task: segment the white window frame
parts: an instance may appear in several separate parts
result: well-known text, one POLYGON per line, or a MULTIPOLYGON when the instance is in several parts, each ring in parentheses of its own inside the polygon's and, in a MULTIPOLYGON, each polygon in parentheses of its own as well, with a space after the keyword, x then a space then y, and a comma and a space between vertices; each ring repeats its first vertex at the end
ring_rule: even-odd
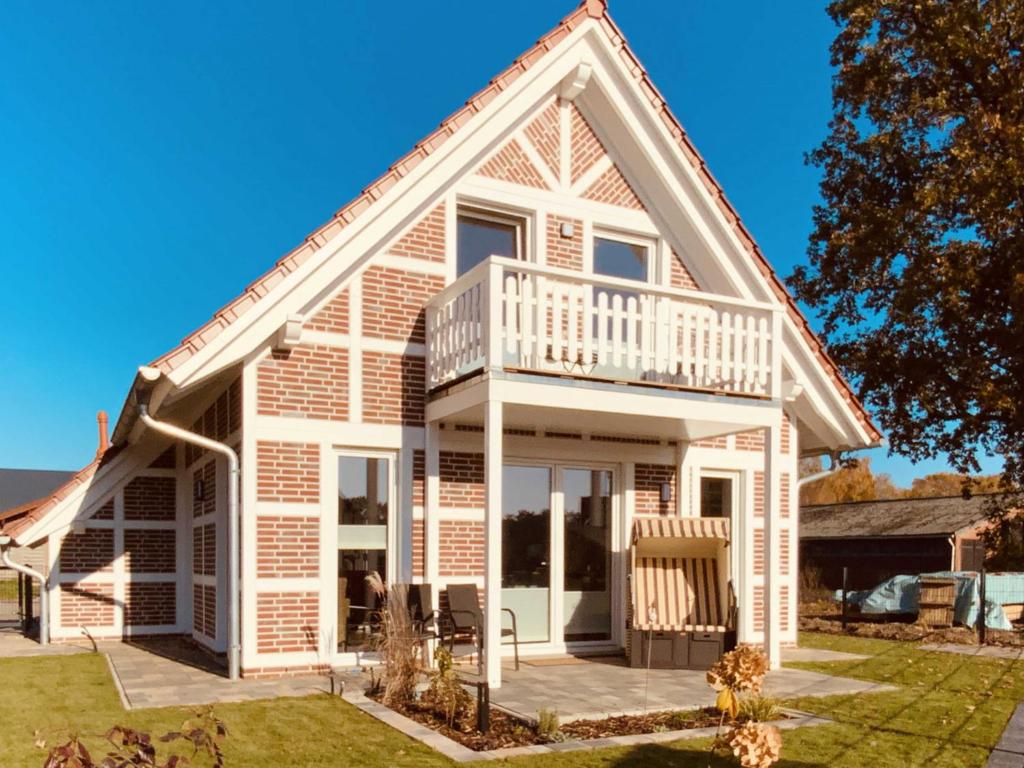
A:
POLYGON ((648 284, 656 284, 658 280, 658 260, 660 251, 658 239, 651 236, 596 226, 591 231, 585 251, 584 271, 595 277, 609 277, 595 272, 594 263, 597 239, 607 240, 642 247, 646 250, 646 279, 640 282, 648 284))
POLYGON ((726 551, 729 558, 729 578, 735 586, 740 584, 741 575, 736 538, 740 528, 740 516, 743 508, 741 496, 743 487, 743 472, 739 470, 728 470, 705 468, 701 467, 698 473, 697 478, 695 517, 701 517, 702 501, 702 479, 706 478, 723 479, 731 481, 732 489, 730 496, 731 500, 731 508, 728 515, 723 518, 729 520, 730 544, 726 551))
POLYGON ((453 275, 458 278, 458 233, 459 219, 463 217, 491 223, 514 226, 516 232, 515 259, 522 261, 534 261, 529 257, 532 249, 528 248, 532 229, 531 216, 524 212, 477 201, 461 199, 457 201, 455 216, 454 249, 455 261, 453 275))

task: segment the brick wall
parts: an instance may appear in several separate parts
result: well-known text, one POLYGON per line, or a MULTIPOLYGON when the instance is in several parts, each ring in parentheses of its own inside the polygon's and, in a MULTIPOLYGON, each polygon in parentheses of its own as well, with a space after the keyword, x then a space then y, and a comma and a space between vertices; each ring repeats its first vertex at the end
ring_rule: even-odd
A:
POLYGON ((754 548, 754 570, 755 574, 762 575, 766 574, 765 549, 765 532, 763 528, 757 528, 753 530, 754 548))
POLYGON ((588 170, 606 154, 605 149, 590 125, 576 106, 570 106, 571 178, 573 184, 588 170))
POLYGON ((555 178, 560 178, 560 120, 558 103, 556 99, 533 121, 525 129, 526 136, 555 178))
POLYGON ((670 265, 670 284, 672 287, 689 290, 699 290, 699 287, 691 274, 684 264, 680 256, 673 250, 671 254, 670 265))
POLYGON ((425 304, 444 287, 444 277, 405 271, 388 267, 371 266, 362 275, 363 295, 363 332, 365 336, 421 343, 425 343, 425 304))
POLYGON ((216 462, 213 458, 206 463, 192 472, 192 509, 194 517, 212 514, 216 511, 216 462), (202 485, 202 491, 200 494, 200 485, 202 485))
POLYGON ((110 572, 113 568, 114 542, 113 530, 109 529, 88 528, 81 532, 70 533, 63 538, 58 559, 60 571, 66 573, 110 572))
POLYGON ((725 449, 728 447, 727 436, 717 436, 719 437, 701 439, 693 442, 693 446, 702 448, 719 449, 725 449))
POLYGON ((274 351, 257 365, 257 412, 263 415, 346 421, 348 416, 349 389, 348 384, 349 350, 317 345, 302 345, 292 350, 274 351))
POLYGON ((155 477, 139 476, 129 482, 124 490, 124 520, 172 521, 176 518, 175 502, 176 498, 176 481, 174 477, 155 477))
POLYGON ((176 468, 176 446, 172 444, 168 448, 149 464, 149 468, 172 469, 176 468))
POLYGON ((114 501, 111 499, 100 507, 91 517, 90 519, 97 520, 113 520, 114 514, 114 501))
POLYGON ((412 524, 412 570, 413 576, 421 578, 425 577, 425 524, 423 520, 414 520, 412 524))
POLYGON ((261 501, 311 503, 319 503, 320 467, 320 446, 315 443, 297 443, 266 441, 257 441, 257 499, 261 501))
POLYGON ((485 502, 484 475, 484 457, 482 453, 470 453, 441 451, 439 455, 440 497, 440 506, 450 508, 482 508, 485 502))
POLYGON ((279 516, 263 515, 257 518, 257 576, 262 577, 315 577, 319 575, 319 518, 314 516, 279 516))
POLYGON ((366 350, 363 354, 363 419, 368 423, 422 426, 424 419, 425 382, 425 358, 417 356, 383 353, 366 350))
POLYGON ((130 626, 135 625, 146 625, 153 626, 176 624, 176 584, 172 582, 135 582, 126 584, 125 601, 125 624, 130 626))
POLYGON ((675 515, 677 486, 676 477, 676 467, 672 465, 636 464, 634 475, 635 497, 635 508, 637 514, 675 515), (669 502, 662 502, 660 496, 662 483, 669 483, 671 491, 669 502))
POLYGON ((747 432, 735 434, 735 446, 737 450, 764 452, 764 434, 762 430, 754 430, 747 432))
POLYGON ((780 473, 780 516, 783 518, 790 518, 790 491, 791 477, 790 473, 780 473))
POLYGON ((435 262, 444 262, 446 257, 445 242, 445 203, 440 203, 395 243, 388 250, 392 255, 422 259, 435 262))
POLYGON ((319 642, 319 596, 317 592, 265 592, 257 595, 257 651, 262 653, 317 651, 319 642))
POLYGON ((644 207, 635 191, 616 166, 612 165, 598 177, 590 187, 583 193, 582 197, 594 201, 642 211, 644 207))
POLYGON ((114 586, 110 583, 79 582, 74 584, 60 584, 60 619, 62 626, 66 628, 111 626, 114 622, 114 586))
POLYGON ((480 175, 522 185, 543 189, 547 189, 547 185, 540 174, 528 158, 517 140, 513 139, 484 163, 478 171, 480 175))
MULTIPOLYGON (((192 431, 222 442, 230 435, 241 429, 241 378, 236 378, 192 425, 192 431)), ((185 466, 189 467, 204 456, 207 450, 191 444, 185 444, 185 466)))
POLYGON ((414 450, 413 458, 412 499, 413 506, 424 506, 425 502, 425 452, 422 450, 414 450))
POLYGON ((341 290, 334 296, 316 313, 304 323, 304 327, 312 330, 337 333, 349 333, 349 314, 350 310, 349 297, 349 288, 341 290))
POLYGON ((443 577, 462 576, 481 576, 484 570, 485 546, 484 524, 480 522, 441 520, 439 524, 439 575, 443 577))
POLYGON ((765 513, 765 473, 762 471, 754 471, 754 515, 763 517, 765 513))
POLYGON ((216 587, 211 585, 193 584, 193 630, 210 638, 216 638, 216 587))
POLYGON ((581 220, 549 214, 546 225, 547 243, 546 261, 549 266, 581 271, 583 267, 583 229, 581 220), (571 238, 561 236, 561 225, 564 223, 572 224, 575 232, 571 238))
POLYGON ((753 590, 753 597, 754 631, 763 631, 765 626, 765 589, 761 586, 755 586, 753 590))
POLYGON ((124 530, 125 566, 127 573, 174 573, 176 569, 176 530, 163 530, 129 529, 124 530))

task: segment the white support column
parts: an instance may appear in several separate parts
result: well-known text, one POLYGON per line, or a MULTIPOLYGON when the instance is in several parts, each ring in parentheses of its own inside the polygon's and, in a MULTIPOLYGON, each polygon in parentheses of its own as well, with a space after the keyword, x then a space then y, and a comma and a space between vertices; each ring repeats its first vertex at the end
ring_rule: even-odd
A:
POLYGON ((499 688, 501 684, 501 620, 502 517, 503 423, 503 405, 501 401, 489 400, 485 407, 484 459, 485 467, 485 539, 486 545, 484 591, 484 672, 487 683, 493 688, 499 688))
POLYGON ((424 507, 424 573, 425 581, 432 586, 434 605, 438 605, 439 593, 439 525, 440 483, 439 471, 440 433, 438 422, 427 423, 425 430, 424 507))
POLYGON ((696 510, 692 509, 692 491, 690 485, 689 468, 686 464, 686 456, 689 443, 680 439, 677 443, 675 454, 676 478, 676 517, 698 514, 696 510))
POLYGON ((781 539, 780 535, 781 515, 781 473, 784 462, 781 446, 782 418, 780 409, 777 422, 765 430, 764 449, 765 473, 764 503, 765 547, 765 650, 768 657, 770 669, 778 669, 781 665, 781 584, 780 553, 781 539))

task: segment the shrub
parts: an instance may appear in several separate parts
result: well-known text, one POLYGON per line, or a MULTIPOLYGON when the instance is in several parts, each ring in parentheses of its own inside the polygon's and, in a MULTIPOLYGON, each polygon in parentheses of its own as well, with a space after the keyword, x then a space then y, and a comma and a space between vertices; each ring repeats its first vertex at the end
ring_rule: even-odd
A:
MULTIPOLYGON (((80 737, 75 736, 65 743, 51 747, 43 768, 181 768, 201 753, 209 758, 209 764, 217 768, 224 767, 224 759, 219 745, 228 734, 224 723, 215 717, 210 709, 197 714, 194 720, 185 721, 179 731, 171 732, 159 738, 159 742, 168 743, 178 741, 190 742, 192 749, 191 758, 183 755, 172 754, 162 761, 158 756, 156 747, 150 735, 130 728, 115 726, 106 733, 105 737, 108 744, 102 757, 95 759, 80 737)), ((45 749, 45 744, 40 741, 39 746, 45 749)))
POLYGON ((739 706, 738 719, 743 721, 768 722, 778 719, 782 714, 782 709, 777 700, 763 695, 754 695, 741 699, 739 706))
POLYGON ((777 714, 778 707, 775 702, 760 695, 764 679, 768 670, 767 658, 760 649, 750 646, 742 646, 726 654, 707 672, 707 681, 719 693, 715 706, 721 713, 718 736, 712 744, 711 750, 727 750, 737 757, 742 768, 768 768, 779 760, 782 742, 780 729, 759 721, 769 714, 777 714), (731 728, 723 735, 720 730, 728 718, 731 728), (745 707, 749 720, 742 723, 737 720, 743 713, 745 707))
POLYGON ((472 722, 475 712, 475 704, 472 697, 461 684, 453 668, 451 653, 443 646, 438 646, 434 654, 436 668, 429 673, 429 686, 421 698, 422 702, 429 707, 451 727, 472 722))
POLYGON ((553 742, 561 740, 562 735, 560 729, 560 718, 556 710, 541 709, 538 713, 537 724, 537 732, 539 736, 547 741, 553 742))

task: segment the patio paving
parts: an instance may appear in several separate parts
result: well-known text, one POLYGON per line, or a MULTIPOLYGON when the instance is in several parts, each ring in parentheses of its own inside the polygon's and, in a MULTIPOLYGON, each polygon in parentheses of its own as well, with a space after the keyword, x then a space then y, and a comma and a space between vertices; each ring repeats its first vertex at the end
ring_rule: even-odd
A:
POLYGON ((112 674, 126 708, 135 709, 245 701, 282 697, 303 696, 330 691, 330 680, 324 676, 308 676, 258 680, 244 679, 232 682, 226 677, 223 668, 200 652, 194 652, 169 644, 156 645, 115 642, 101 642, 98 649, 110 659, 112 674))
MULTIPOLYGON (((523 663, 518 673, 509 667, 503 668, 503 687, 490 693, 492 703, 526 717, 535 718, 541 708, 557 711, 562 720, 598 718, 616 714, 629 714, 668 709, 687 709, 714 705, 716 694, 707 683, 705 671, 689 670, 647 670, 627 667, 622 660, 600 658, 592 660, 572 659, 561 665, 523 663)), ((802 670, 786 668, 768 673, 764 692, 773 697, 787 699, 808 696, 873 693, 894 690, 893 686, 833 676, 802 670)))
POLYGON ((990 755, 986 768, 1024 768, 1024 704, 1020 704, 1008 722, 1000 740, 990 755))
POLYGON ((63 655, 82 653, 91 650, 91 645, 84 639, 70 643, 52 643, 42 647, 36 640, 25 636, 17 627, 0 627, 0 658, 40 656, 63 655))

